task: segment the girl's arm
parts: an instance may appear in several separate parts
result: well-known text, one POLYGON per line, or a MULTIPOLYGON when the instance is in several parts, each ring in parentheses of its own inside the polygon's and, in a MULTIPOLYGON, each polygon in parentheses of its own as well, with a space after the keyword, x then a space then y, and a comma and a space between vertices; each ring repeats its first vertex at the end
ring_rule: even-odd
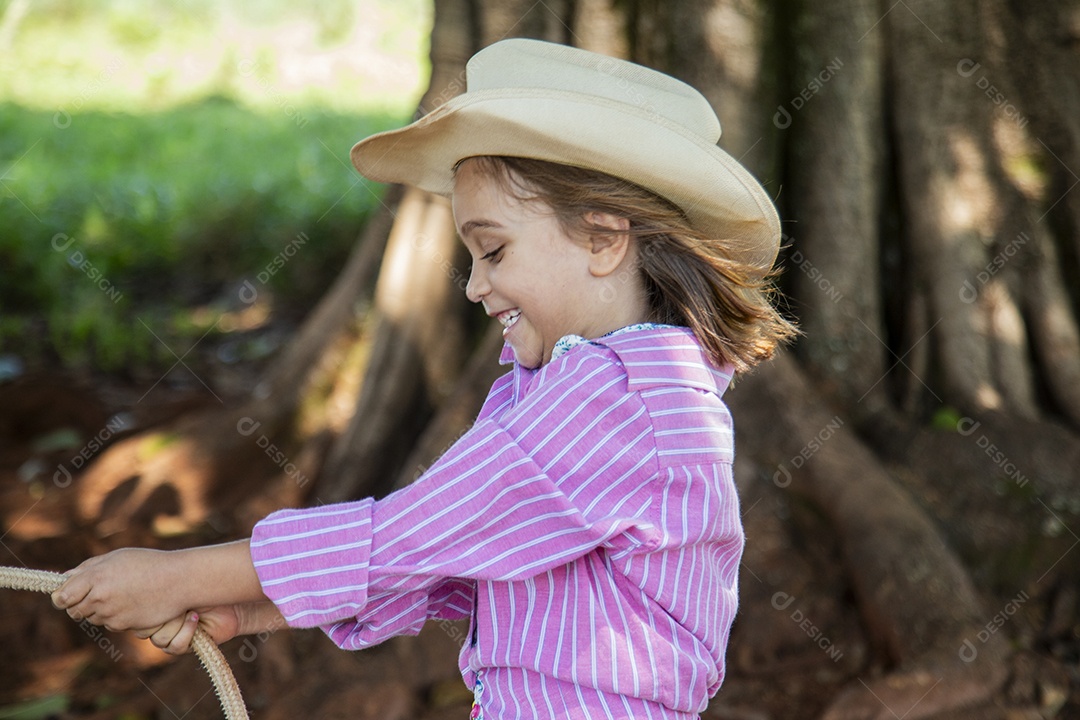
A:
POLYGON ((113 630, 156 628, 194 608, 261 602, 266 600, 251 561, 249 541, 244 540, 225 544, 172 551, 129 548, 114 551, 88 560, 69 572, 69 578, 52 594, 54 604, 76 619, 85 619, 113 630))
POLYGON ((479 421, 418 480, 382 499, 275 512, 255 526, 250 546, 263 588, 293 627, 321 627, 341 647, 357 650, 399 634, 416 632, 430 617, 467 617, 473 610, 477 580, 526 580, 563 566, 604 545, 614 557, 661 542, 652 490, 657 463, 650 422, 639 396, 625 392, 624 370, 604 357, 585 356, 579 368, 536 389, 511 414, 479 421), (576 409, 571 423, 566 408, 576 409))

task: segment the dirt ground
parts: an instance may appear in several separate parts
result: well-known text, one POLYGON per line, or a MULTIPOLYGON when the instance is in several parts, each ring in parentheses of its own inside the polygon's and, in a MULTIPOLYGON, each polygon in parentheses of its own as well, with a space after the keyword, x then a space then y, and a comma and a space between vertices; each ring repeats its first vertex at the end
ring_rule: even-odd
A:
MULTIPOLYGON (((108 532, 79 514, 79 471, 106 446, 133 432, 163 424, 185 412, 220 402, 178 368, 149 392, 144 378, 76 378, 63 373, 29 373, 0 384, 0 564, 62 571, 93 554, 129 544, 168 549, 243 536, 247 520, 236 517, 236 506, 211 507, 197 529, 177 532, 159 520, 170 512, 170 499, 162 496, 148 513, 108 532)), ((839 691, 894 670, 866 637, 840 558, 822 517, 771 481, 773 470, 741 455, 737 467, 748 541, 741 578, 741 607, 729 648, 727 681, 705 714, 706 720, 758 720, 819 717, 839 691)), ((171 659, 144 641, 72 622, 42 595, 0 589, 0 718, 221 718, 209 681, 193 656, 171 659)), ((265 636, 233 640, 224 647, 254 718, 415 718, 435 720, 467 718, 470 698, 456 669, 456 653, 465 633, 461 624, 430 624, 418 638, 400 638, 359 654, 340 651, 318 632, 284 630, 265 636)), ((1006 685, 992 704, 953 713, 950 718, 1080 718, 1080 646, 1075 585, 1019 592, 993 578, 994 568, 983 568, 979 584, 987 593, 987 608, 1001 608, 985 631, 1006 633, 1013 649, 1006 685)), ((956 529, 979 518, 979 508, 923 487, 921 494, 944 526, 956 529)), ((918 708, 882 707, 879 718, 922 718, 918 708)), ((228 387, 243 388, 243 378, 219 377, 219 397, 229 403, 228 387)), ((1065 554, 1062 563, 1076 567, 1080 554, 1065 554)), ((972 535, 957 529, 956 543, 972 535)), ((983 533, 996 538, 994 526, 983 533)))

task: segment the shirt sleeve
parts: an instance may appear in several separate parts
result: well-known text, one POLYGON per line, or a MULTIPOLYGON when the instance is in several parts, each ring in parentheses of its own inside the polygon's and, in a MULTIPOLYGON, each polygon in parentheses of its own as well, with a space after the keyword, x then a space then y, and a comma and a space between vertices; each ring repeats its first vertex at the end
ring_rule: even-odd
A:
POLYGON ((535 394, 529 406, 498 420, 489 418, 479 422, 416 482, 377 502, 369 499, 337 506, 279 512, 256 526, 252 542, 253 559, 265 593, 279 606, 291 626, 322 626, 342 647, 361 647, 403 632, 416 632, 427 618, 470 615, 475 580, 505 581, 529 578, 568 563, 600 547, 628 551, 658 544, 660 535, 648 509, 648 490, 638 471, 651 453, 612 438, 641 437, 642 414, 615 381, 603 382, 603 362, 583 381, 576 372, 535 394), (567 447, 569 437, 588 438, 567 447))

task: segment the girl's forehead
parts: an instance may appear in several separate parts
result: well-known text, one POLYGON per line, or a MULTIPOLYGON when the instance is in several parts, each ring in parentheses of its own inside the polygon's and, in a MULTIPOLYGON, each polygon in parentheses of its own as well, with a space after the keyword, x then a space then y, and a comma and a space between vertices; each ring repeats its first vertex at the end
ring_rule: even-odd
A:
POLYGON ((500 194, 518 200, 528 199, 533 193, 527 180, 512 169, 492 158, 468 158, 458 163, 454 176, 454 189, 456 190, 459 184, 470 185, 476 183, 491 186, 498 190, 500 194))
POLYGON ((522 198, 512 191, 508 183, 488 170, 484 165, 473 161, 465 161, 459 167, 454 179, 451 201, 455 219, 459 226, 470 221, 474 215, 495 216, 505 218, 524 219, 530 216, 545 215, 546 204, 537 199, 531 200, 522 198))
POLYGON ((464 193, 475 193, 479 191, 486 191, 493 196, 506 196, 509 184, 506 179, 498 176, 499 170, 488 163, 482 163, 475 159, 467 159, 458 166, 454 176, 452 197, 456 197, 464 193))
POLYGON ((506 197, 504 192, 493 179, 484 174, 462 169, 455 177, 454 187, 451 197, 451 207, 458 234, 462 239, 467 241, 479 230, 504 227, 515 215, 511 204, 512 198, 506 197))

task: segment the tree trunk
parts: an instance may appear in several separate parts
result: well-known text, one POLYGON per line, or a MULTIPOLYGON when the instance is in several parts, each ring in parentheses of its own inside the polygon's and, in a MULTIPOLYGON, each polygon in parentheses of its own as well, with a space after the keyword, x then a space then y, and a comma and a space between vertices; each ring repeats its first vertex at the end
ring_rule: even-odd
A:
POLYGON ((322 474, 317 492, 321 501, 332 502, 385 492, 430 414, 452 388, 452 379, 460 372, 466 342, 461 305, 460 275, 446 271, 449 262, 460 255, 446 199, 410 188, 399 207, 384 259, 372 311, 375 328, 370 354, 356 407, 348 426, 336 442, 322 474))
POLYGON ((1080 3, 1072 2, 1042 3, 1029 7, 1017 7, 1000 29, 1007 41, 1001 53, 1007 61, 1004 66, 1020 77, 1010 84, 1009 104, 997 111, 1006 117, 1002 126, 1009 131, 1002 149, 1004 166, 1022 167, 1034 158, 1042 158, 1043 178, 1032 178, 1030 173, 1006 172, 1006 177, 1025 199, 1025 220, 1032 226, 1034 258, 1021 279, 1024 294, 1022 315, 1031 329, 1038 369, 1048 387, 1043 391, 1052 407, 1076 428, 1080 428, 1080 363, 1075 362, 1080 353, 1076 318, 1080 311, 1080 209, 1080 74, 1060 70, 1077 64, 1080 29, 1076 19, 1080 3), (1010 104, 1016 112, 1006 113, 1010 104))
POLYGON ((863 0, 847 0, 825 5, 795 2, 791 30, 794 72, 774 116, 782 131, 787 150, 786 173, 791 180, 785 205, 789 212, 787 264, 805 339, 799 346, 800 356, 849 406, 870 414, 886 408, 883 383, 886 330, 882 313, 881 252, 877 234, 881 211, 883 150, 882 142, 883 63, 881 26, 875 24, 880 4, 863 0), (870 28, 860 37, 859 28, 870 28))
POLYGON ((491 386, 507 369, 497 362, 503 342, 501 325, 493 323, 473 353, 455 391, 438 414, 427 426, 416 442, 413 450, 398 476, 393 489, 404 487, 413 481, 457 440, 472 424, 479 412, 491 386))

